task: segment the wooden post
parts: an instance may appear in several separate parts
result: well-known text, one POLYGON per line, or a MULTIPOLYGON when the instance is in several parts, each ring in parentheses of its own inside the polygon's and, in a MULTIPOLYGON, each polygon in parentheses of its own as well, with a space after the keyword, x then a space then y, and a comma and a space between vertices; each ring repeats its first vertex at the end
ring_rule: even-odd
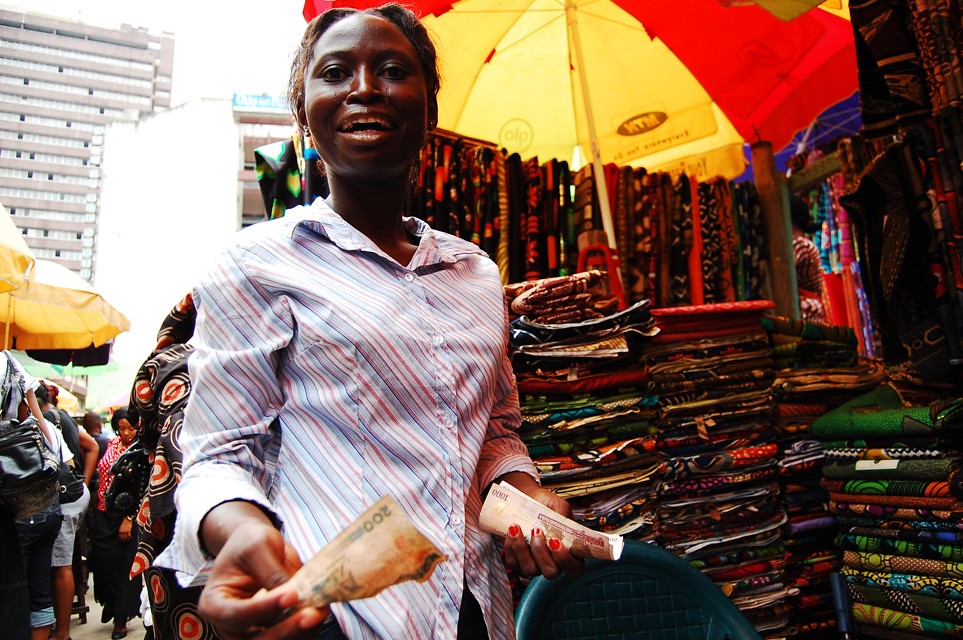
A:
POLYGON ((778 173, 775 167, 775 156, 770 142, 758 142, 751 145, 752 160, 754 180, 761 205, 769 257, 767 281, 771 300, 775 303, 775 314, 797 320, 801 319, 795 265, 792 248, 792 232, 789 214, 789 199, 788 184, 785 176, 778 173))

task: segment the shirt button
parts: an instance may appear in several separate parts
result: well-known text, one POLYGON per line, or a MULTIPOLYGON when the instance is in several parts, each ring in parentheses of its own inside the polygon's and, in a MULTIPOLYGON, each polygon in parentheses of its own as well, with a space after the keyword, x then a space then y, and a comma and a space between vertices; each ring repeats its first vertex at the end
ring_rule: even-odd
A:
POLYGON ((460 515, 456 513, 452 515, 451 520, 452 524, 456 526, 460 525, 462 521, 462 519, 460 515))
POLYGON ((412 282, 415 278, 414 274, 410 273, 406 273, 404 277, 407 282, 412 282))
POLYGON ((432 343, 436 346, 441 346, 444 342, 444 337, 441 335, 437 335, 432 338, 432 343))

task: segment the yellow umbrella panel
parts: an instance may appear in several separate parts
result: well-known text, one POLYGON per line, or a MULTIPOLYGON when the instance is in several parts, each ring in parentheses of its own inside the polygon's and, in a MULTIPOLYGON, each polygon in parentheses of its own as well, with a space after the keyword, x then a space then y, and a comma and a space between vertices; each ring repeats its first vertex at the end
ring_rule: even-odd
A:
POLYGON ((26 282, 34 262, 34 258, 23 237, 22 232, 15 224, 6 208, 0 205, 0 245, 0 293, 21 288, 26 282))
POLYGON ((77 274, 63 266, 49 261, 36 260, 32 282, 25 288, 0 295, 0 321, 4 322, 4 347, 23 350, 38 349, 81 349, 91 346, 100 346, 131 327, 128 318, 109 303, 87 282, 77 274))

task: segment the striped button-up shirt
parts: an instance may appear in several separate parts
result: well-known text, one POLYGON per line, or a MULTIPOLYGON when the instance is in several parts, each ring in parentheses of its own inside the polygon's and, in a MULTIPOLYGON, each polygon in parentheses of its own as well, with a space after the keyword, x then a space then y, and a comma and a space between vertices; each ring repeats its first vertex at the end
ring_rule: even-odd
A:
POLYGON ((196 573, 207 559, 198 544, 199 522, 210 509, 227 500, 244 499, 263 505, 283 523, 282 532, 305 561, 383 495, 391 495, 426 536, 448 557, 427 581, 396 585, 371 598, 332 607, 348 638, 455 638, 464 583, 480 602, 492 638, 513 638, 510 589, 491 535, 478 529, 482 491, 499 476, 515 470, 537 475, 525 447, 514 431, 520 421, 517 390, 507 355, 507 316, 498 268, 480 249, 468 242, 433 230, 417 218, 404 219, 405 228, 420 241, 409 265, 398 264, 318 199, 313 206, 293 209, 285 217, 249 227, 215 261, 211 271, 194 290, 198 317, 190 366, 193 388, 180 441, 185 454, 184 476, 177 492, 178 520, 173 544, 157 562, 189 574, 196 573))

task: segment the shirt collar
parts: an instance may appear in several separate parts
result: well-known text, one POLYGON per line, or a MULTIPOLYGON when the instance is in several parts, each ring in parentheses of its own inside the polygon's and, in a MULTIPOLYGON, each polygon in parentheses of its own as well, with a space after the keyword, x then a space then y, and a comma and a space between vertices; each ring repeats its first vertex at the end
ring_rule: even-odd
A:
MULTIPOLYGON (((374 253, 389 258, 370 239, 348 223, 319 196, 311 206, 300 206, 288 211, 284 217, 290 221, 290 232, 292 236, 302 227, 328 239, 343 251, 365 251, 374 253)), ((420 218, 403 216, 404 227, 413 235, 419 238, 419 246, 408 268, 414 270, 420 267, 439 263, 452 264, 458 262, 458 254, 465 253, 446 241, 444 234, 440 234, 420 218)))

